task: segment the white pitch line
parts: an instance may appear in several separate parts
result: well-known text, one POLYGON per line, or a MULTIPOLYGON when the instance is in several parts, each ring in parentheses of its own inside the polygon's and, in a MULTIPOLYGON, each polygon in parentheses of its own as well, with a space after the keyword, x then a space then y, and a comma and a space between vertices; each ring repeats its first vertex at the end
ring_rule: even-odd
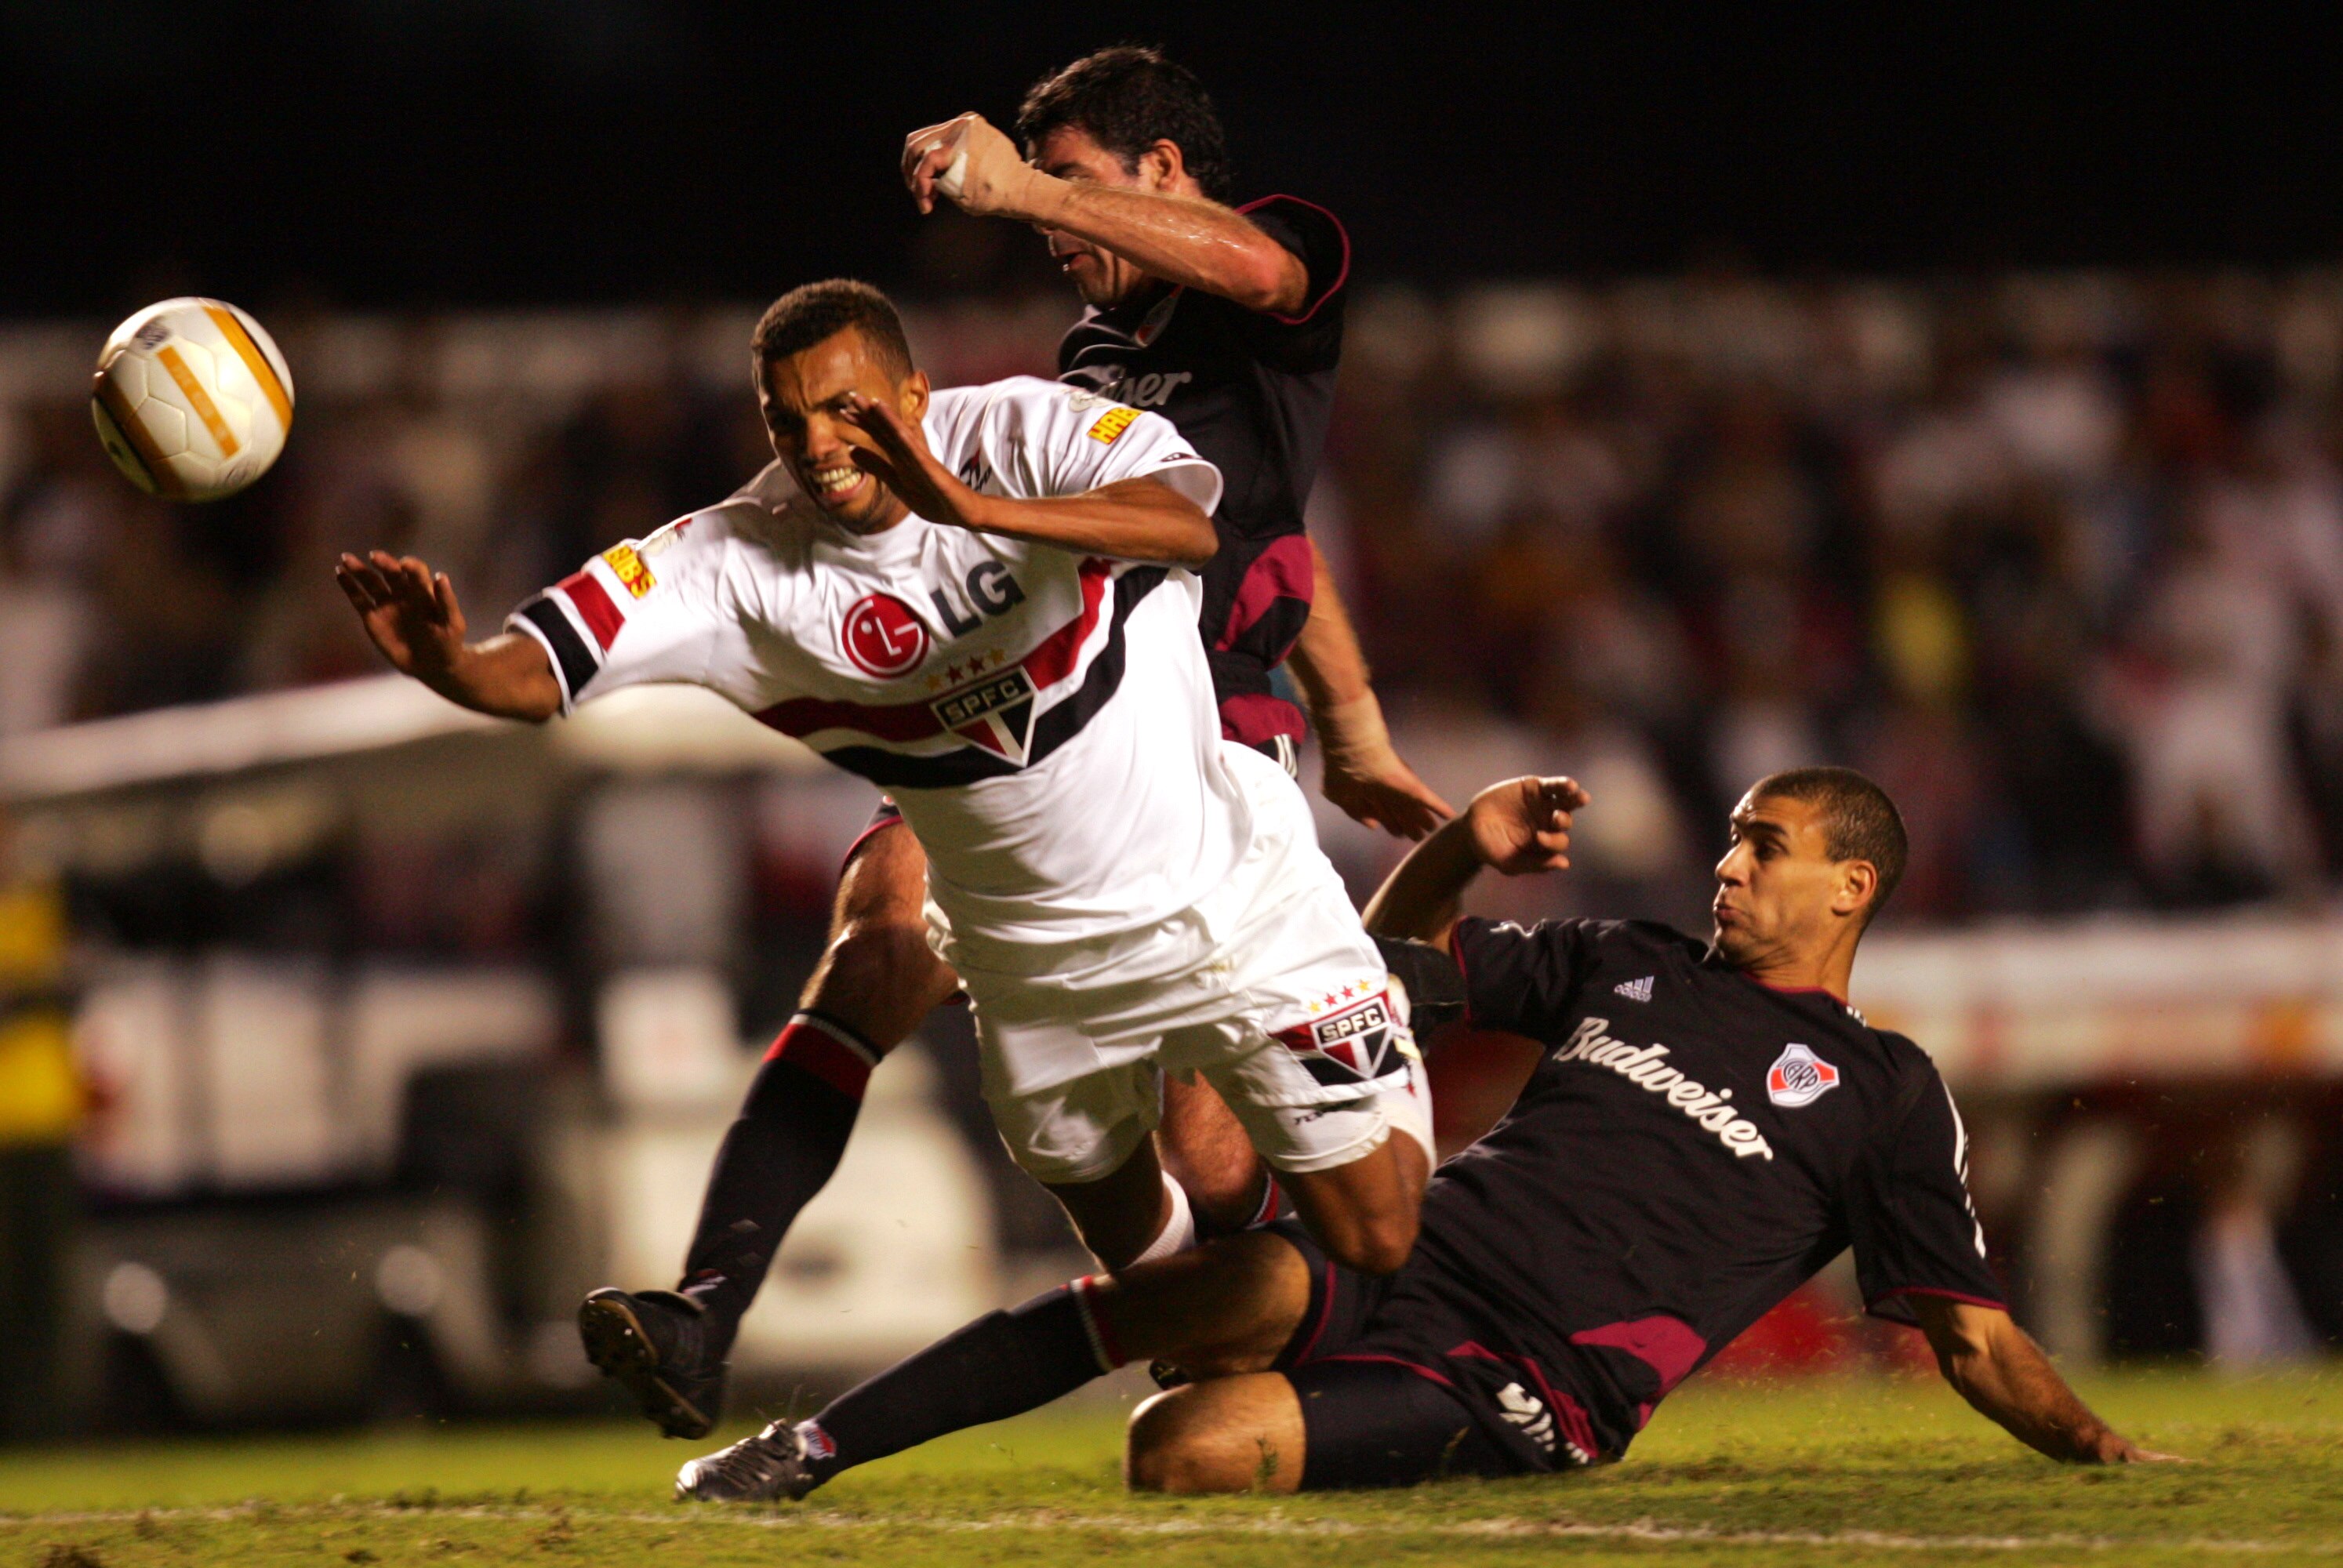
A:
POLYGON ((2047 1535, 1926 1535, 1879 1531, 1741 1531, 1664 1524, 1649 1519, 1617 1524, 1515 1518, 1424 1523, 1285 1518, 1281 1508, 1257 1518, 1163 1519, 1043 1510, 962 1521, 849 1516, 821 1512, 748 1512, 705 1506, 659 1513, 602 1511, 538 1506, 246 1503, 230 1506, 0 1514, 0 1528, 24 1529, 185 1522, 298 1523, 361 1518, 384 1521, 434 1517, 549 1524, 633 1523, 649 1525, 708 1524, 773 1530, 851 1531, 922 1529, 946 1534, 1079 1529, 1141 1538, 1226 1535, 1327 1538, 1423 1536, 1450 1539, 1563 1539, 1722 1545, 1800 1545, 1902 1552, 2162 1551, 2217 1556, 2297 1554, 2343 1555, 2343 1540, 2300 1541, 2047 1535))

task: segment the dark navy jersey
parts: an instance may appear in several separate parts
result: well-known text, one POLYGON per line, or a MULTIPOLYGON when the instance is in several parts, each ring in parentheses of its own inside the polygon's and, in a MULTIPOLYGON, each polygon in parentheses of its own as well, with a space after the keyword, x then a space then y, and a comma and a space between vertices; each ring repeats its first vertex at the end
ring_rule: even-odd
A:
POLYGON ((1168 417, 1198 453, 1220 470, 1226 487, 1216 513, 1219 551, 1202 571, 1204 594, 1199 626, 1210 653, 1225 736, 1252 744, 1304 732, 1300 710, 1272 692, 1269 672, 1285 658, 1308 619, 1314 576, 1302 516, 1327 436, 1342 342, 1350 242, 1338 221, 1322 208, 1291 196, 1273 196, 1239 209, 1308 268, 1308 293, 1295 314, 1270 316, 1191 287, 1158 290, 1107 310, 1091 310, 1071 328, 1060 346, 1060 379, 1168 417))
POLYGON ((1873 1028, 1827 992, 1773 990, 1749 979, 1671 928, 1645 922, 1548 921, 1530 930, 1467 919, 1452 938, 1473 1024, 1537 1040, 1545 1053, 1507 1117, 1481 1141, 1443 1166, 1429 1187, 1408 1295, 1443 1334, 1465 1332, 1493 1366, 1534 1366, 1574 1420, 1582 1406, 1594 1452, 1617 1454, 1664 1394, 1850 1244, 1870 1310, 1910 1322, 1906 1296, 1929 1293, 1999 1307, 2003 1301, 1966 1187, 1966 1140, 1956 1111, 1932 1061, 1907 1039, 1873 1028))

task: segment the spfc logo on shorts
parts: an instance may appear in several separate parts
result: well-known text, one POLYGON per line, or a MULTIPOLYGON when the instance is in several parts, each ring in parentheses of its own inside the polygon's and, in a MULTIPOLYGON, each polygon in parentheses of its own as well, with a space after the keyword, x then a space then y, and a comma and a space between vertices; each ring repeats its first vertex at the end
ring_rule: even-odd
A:
POLYGON ((1773 1064, 1766 1076, 1767 1097, 1777 1106, 1795 1108, 1808 1105, 1841 1082, 1840 1070, 1815 1056, 1806 1045, 1794 1042, 1787 1045, 1781 1057, 1773 1064))
POLYGON ((1331 1086, 1373 1081, 1395 1070, 1395 1028, 1386 994, 1379 994, 1342 1011, 1282 1032, 1276 1037, 1296 1053, 1305 1070, 1319 1083, 1331 1086))
POLYGON ((959 737, 1021 766, 1027 760, 1034 718, 1036 690, 1022 667, 1011 667, 988 678, 933 700, 930 706, 939 721, 959 737))

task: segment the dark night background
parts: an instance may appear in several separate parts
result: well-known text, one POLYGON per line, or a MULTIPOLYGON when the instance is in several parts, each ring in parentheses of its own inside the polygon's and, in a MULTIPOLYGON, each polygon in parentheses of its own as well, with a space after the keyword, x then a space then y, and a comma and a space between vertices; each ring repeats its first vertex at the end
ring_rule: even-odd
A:
POLYGON ((949 287, 985 253, 952 249, 922 264, 891 167, 904 132, 968 106, 1004 120, 1038 71, 1107 41, 1161 41, 1212 84, 1232 126, 1245 192, 1286 188, 1325 201, 1351 221, 1368 276, 1604 274, 1724 262, 1773 271, 1933 271, 1998 265, 2278 263, 2322 259, 2343 247, 2334 55, 2326 37, 2225 10, 2177 23, 2110 12, 2009 23, 1970 15, 1898 21, 1827 10, 1586 7, 1527 23, 1453 11, 1435 22, 1262 7, 1031 5, 1004 9, 656 5, 649 0, 327 0, 299 5, 135 0, 0 4, 0 311, 106 314, 184 286, 263 304, 296 294, 360 306, 759 297, 807 275, 843 271, 949 287))

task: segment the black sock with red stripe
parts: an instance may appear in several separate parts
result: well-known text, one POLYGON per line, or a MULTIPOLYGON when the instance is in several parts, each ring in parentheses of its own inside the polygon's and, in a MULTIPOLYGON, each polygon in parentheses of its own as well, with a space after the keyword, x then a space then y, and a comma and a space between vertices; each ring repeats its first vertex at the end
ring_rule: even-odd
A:
POLYGON ((802 1011, 791 1019, 771 1048, 716 1157, 679 1290, 701 1303, 712 1348, 719 1356, 727 1351, 789 1226, 837 1169, 856 1120, 868 1077, 880 1053, 849 1027, 817 1012, 802 1011))
POLYGON ((968 1427, 1001 1420, 1038 1408, 1112 1370, 1121 1358, 1103 1339, 1085 1296, 1089 1282, 1083 1281, 1043 1294, 1011 1311, 992 1312, 844 1393, 799 1428, 816 1480, 824 1483, 839 1473, 968 1427))

